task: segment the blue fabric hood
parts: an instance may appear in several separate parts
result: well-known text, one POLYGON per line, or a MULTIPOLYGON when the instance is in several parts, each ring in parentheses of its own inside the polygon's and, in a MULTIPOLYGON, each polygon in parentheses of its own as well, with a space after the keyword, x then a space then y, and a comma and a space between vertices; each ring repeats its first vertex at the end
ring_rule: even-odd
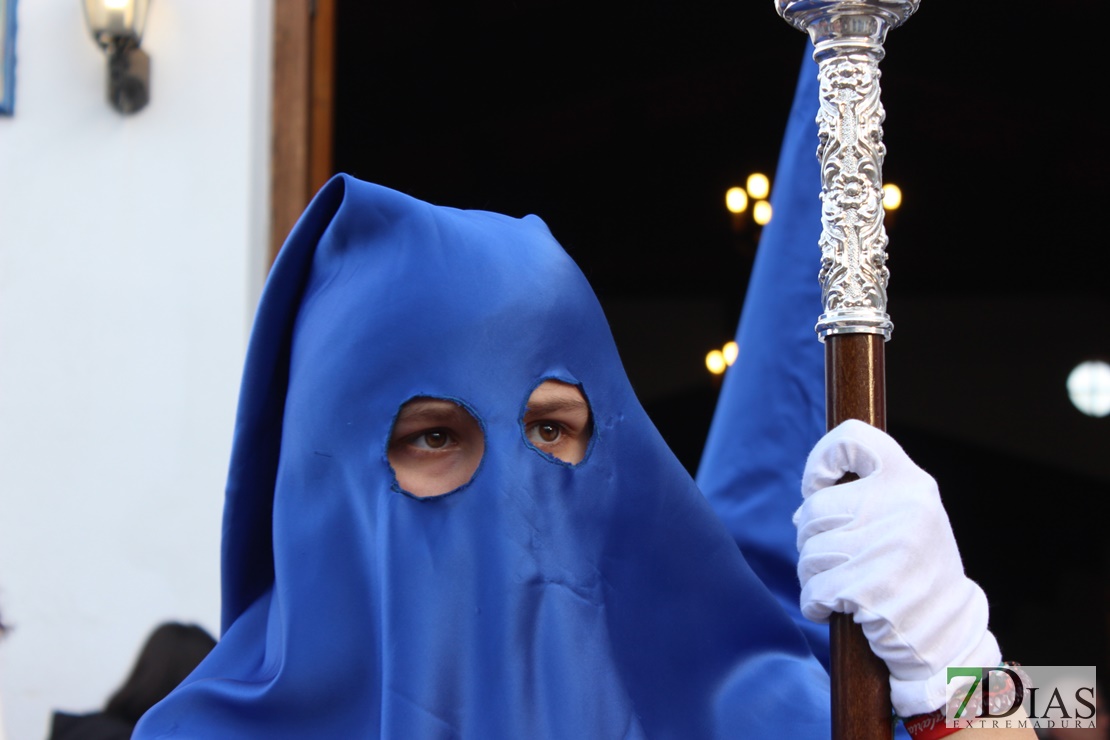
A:
POLYGON ((227 493, 223 538, 223 634, 218 646, 183 685, 144 717, 134 737, 640 738, 801 737, 827 735, 827 679, 795 627, 748 567, 728 533, 650 423, 627 381, 602 311, 582 274, 539 220, 433 206, 382 187, 338 175, 316 196, 280 253, 263 294, 245 366, 227 493), (398 490, 386 454, 392 421, 403 403, 416 395, 459 400, 478 418, 485 436, 484 457, 470 483, 447 495, 419 500, 398 490), (594 434, 585 460, 572 467, 527 445, 519 422, 530 391, 548 377, 580 385, 592 408, 594 434))

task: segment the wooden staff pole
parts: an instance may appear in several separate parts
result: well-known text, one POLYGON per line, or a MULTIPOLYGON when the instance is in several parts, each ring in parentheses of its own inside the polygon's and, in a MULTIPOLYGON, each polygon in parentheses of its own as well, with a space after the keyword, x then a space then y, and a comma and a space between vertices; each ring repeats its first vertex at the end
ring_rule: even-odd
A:
MULTIPOLYGON (((833 614, 830 621, 830 661, 833 740, 887 740, 894 735, 888 671, 884 663, 872 653, 866 637, 848 614, 833 614)), ((826 394, 827 425, 830 429, 848 419, 858 419, 885 430, 886 425, 884 355, 884 338, 875 334, 846 334, 827 338, 825 342, 826 394)), ((842 482, 855 478, 849 475, 842 482)))
MULTIPOLYGON (((916 11, 920 0, 776 0, 776 9, 789 23, 808 33, 814 45, 820 80, 819 148, 822 176, 821 280, 824 309, 816 327, 819 338, 826 344, 826 389, 827 423, 829 429, 853 417, 885 430, 884 344, 893 328, 886 310, 886 236, 883 223, 881 167, 885 151, 881 142, 883 110, 879 100, 879 70, 886 34, 916 11)), ((848 615, 834 614, 830 623, 833 740, 891 740, 893 725, 888 672, 884 663, 873 654, 862 631, 848 615)))

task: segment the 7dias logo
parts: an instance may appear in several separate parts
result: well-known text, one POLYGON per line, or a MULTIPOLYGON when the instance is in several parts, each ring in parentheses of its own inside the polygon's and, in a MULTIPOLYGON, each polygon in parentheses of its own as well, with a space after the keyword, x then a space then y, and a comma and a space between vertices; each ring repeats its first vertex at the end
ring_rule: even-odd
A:
POLYGON ((1088 729, 1096 727, 1096 672, 1094 666, 1030 666, 1004 665, 995 667, 947 667, 947 683, 946 726, 952 728, 1068 728, 1088 729))

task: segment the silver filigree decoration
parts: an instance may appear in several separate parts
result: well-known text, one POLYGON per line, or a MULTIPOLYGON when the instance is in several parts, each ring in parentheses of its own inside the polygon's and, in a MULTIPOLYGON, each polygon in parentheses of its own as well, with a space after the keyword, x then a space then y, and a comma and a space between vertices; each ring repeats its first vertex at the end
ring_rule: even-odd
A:
POLYGON ((814 43, 820 78, 819 144, 818 151, 822 173, 822 258, 820 274, 824 309, 816 328, 819 337, 850 333, 872 333, 889 339, 893 326, 886 312, 889 274, 886 251, 887 239, 883 223, 882 163, 886 151, 881 139, 884 113, 880 100, 879 69, 886 33, 915 11, 920 0, 776 0, 776 7, 784 18, 809 34, 814 43))
POLYGON ((820 317, 817 330, 822 339, 830 334, 860 332, 890 334, 890 320, 886 313, 888 279, 881 171, 884 154, 881 125, 885 114, 880 103, 879 69, 871 53, 836 55, 820 64, 821 103, 818 118, 819 142, 818 153, 822 174, 822 233, 820 241, 822 256, 820 275, 825 313, 820 317))

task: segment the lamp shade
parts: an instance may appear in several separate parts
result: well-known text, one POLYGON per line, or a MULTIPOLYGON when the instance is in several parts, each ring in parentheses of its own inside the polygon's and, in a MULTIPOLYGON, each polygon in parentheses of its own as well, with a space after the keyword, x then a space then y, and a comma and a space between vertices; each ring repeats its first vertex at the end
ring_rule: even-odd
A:
POLYGON ((101 47, 133 45, 137 46, 141 40, 146 20, 150 0, 83 0, 88 27, 93 37, 101 47))

